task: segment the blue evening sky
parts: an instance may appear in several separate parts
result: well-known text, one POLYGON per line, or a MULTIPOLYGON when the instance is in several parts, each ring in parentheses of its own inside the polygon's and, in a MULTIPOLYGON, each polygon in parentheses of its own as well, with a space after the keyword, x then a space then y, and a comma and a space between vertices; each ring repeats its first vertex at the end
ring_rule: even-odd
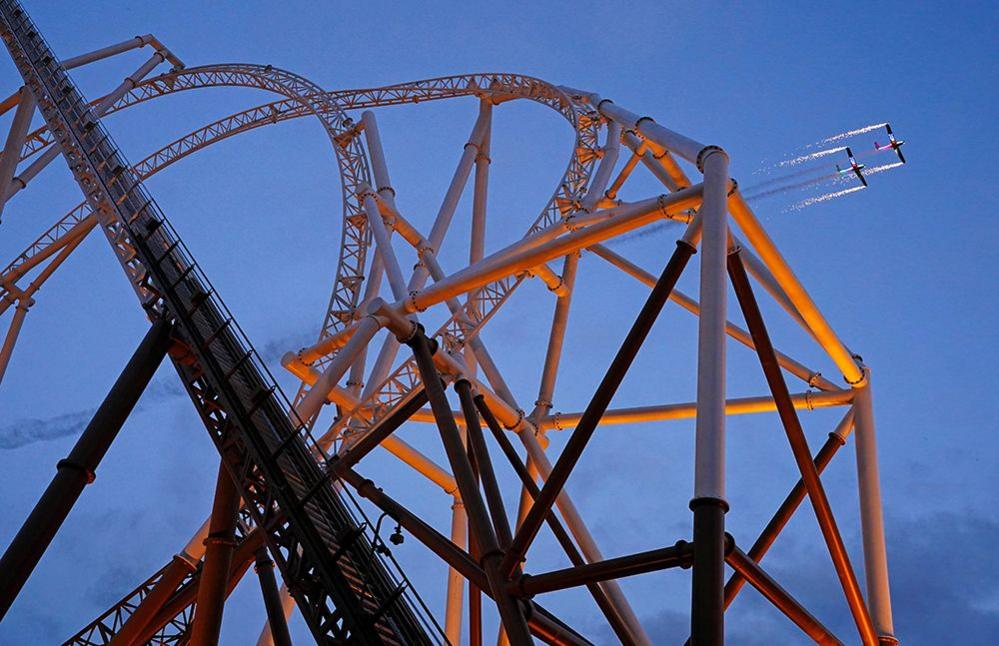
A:
MULTIPOLYGON (((907 167, 871 177, 871 189, 798 211, 785 207, 820 191, 789 193, 756 204, 760 218, 845 342, 872 366, 897 634, 906 645, 990 642, 999 632, 999 572, 991 548, 998 535, 994 367, 997 357, 995 182, 988 160, 997 146, 995 3, 926 3, 609 3, 59 2, 24 3, 62 58, 152 31, 190 66, 222 62, 272 63, 332 89, 364 87, 466 72, 507 70, 590 90, 706 143, 723 145, 732 157, 732 173, 744 188, 777 175, 771 164, 826 136, 887 119, 906 144, 907 167)), ((281 354, 313 339, 327 302, 339 246, 339 183, 330 145, 315 122, 304 120, 268 127, 214 146, 149 180, 148 186, 271 366, 281 354)), ((218 456, 169 367, 165 365, 0 628, 0 644, 55 643, 68 637, 171 558, 209 512, 218 456)), ((37 296, 0 391, 0 546, 8 543, 148 326, 101 235, 94 233, 37 296)), ((690 535, 692 422, 601 427, 568 486, 607 557, 661 546, 690 535)), ((534 219, 558 180, 572 146, 571 131, 558 116, 534 104, 513 103, 496 108, 487 252, 514 241, 534 219)), ((475 116, 474 99, 380 110, 378 116, 400 207, 425 231, 434 216, 475 116)), ((648 290, 587 253, 582 261, 555 409, 581 411, 648 290)), ((733 419, 729 425, 729 529, 743 546, 751 543, 797 475, 775 415, 733 419)), ((105 122, 132 162, 202 124, 271 98, 257 91, 216 89, 171 96, 110 117, 105 122)), ((810 510, 805 507, 767 558, 764 565, 848 644, 857 639, 810 510)), ((670 305, 646 345, 613 406, 692 401, 697 319, 670 305)), ((521 289, 483 333, 523 408, 534 402, 554 300, 533 282, 521 289)), ((9 259, 81 199, 61 159, 7 206, 0 229, 0 258, 9 259)), ((656 643, 683 643, 689 600, 689 574, 673 570, 627 580, 623 587, 656 643)), ((729 612, 728 632, 734 644, 806 643, 790 623, 748 587, 729 612)), ((445 530, 449 519, 448 498, 380 453, 359 469, 445 530)), ((862 571, 852 441, 824 477, 854 564, 862 571)), ((226 609, 223 644, 254 643, 263 613, 256 582, 247 576, 226 609)), ((840 382, 832 363, 759 291, 776 345, 840 382)), ((394 551, 432 608, 443 608, 444 569, 411 539, 394 551)), ((612 641, 586 594, 576 592, 541 599, 600 644, 612 641)), ((136 52, 73 73, 90 98, 108 90, 146 58, 136 52)), ((661 271, 678 229, 669 228, 615 247, 652 273, 661 271)), ((762 395, 766 390, 753 354, 730 345, 730 395, 762 395)), ((447 271, 465 263, 471 201, 464 198, 441 257, 447 271)), ((529 569, 540 571, 566 565, 553 541, 544 535, 529 556, 529 569)), ((843 411, 800 412, 814 450, 843 411)), ((433 428, 412 424, 400 433, 444 462, 433 428)), ((647 197, 660 189, 640 168, 623 199, 647 197)), ((12 91, 21 83, 12 63, 0 55, 0 85, 12 91)), ((880 131, 851 140, 857 152, 868 152, 880 131)), ((501 465, 509 505, 515 502, 513 479, 501 465)), ((295 641, 309 644, 306 627, 296 615, 295 641)), ((695 265, 680 287, 696 295, 695 265)), ((553 452, 563 446, 568 432, 551 432, 553 452)))

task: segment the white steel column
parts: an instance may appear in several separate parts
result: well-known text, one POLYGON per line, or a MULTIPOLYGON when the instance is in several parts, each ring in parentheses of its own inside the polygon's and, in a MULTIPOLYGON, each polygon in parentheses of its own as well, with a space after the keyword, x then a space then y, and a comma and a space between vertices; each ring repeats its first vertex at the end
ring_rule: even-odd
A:
POLYGON ((895 643, 891 605, 886 547, 878 465, 876 435, 869 369, 865 368, 865 384, 855 389, 855 430, 857 463, 864 559, 869 611, 879 636, 891 638, 891 643, 895 643))
MULTIPOLYGON (((167 53, 163 51, 157 51, 141 66, 131 75, 125 78, 120 85, 102 99, 100 103, 92 108, 93 114, 98 117, 102 116, 110 107, 129 91, 133 89, 148 73, 167 58, 167 53)), ((8 200, 21 190, 26 187, 27 183, 32 179, 63 151, 57 144, 52 144, 33 162, 22 173, 15 177, 8 183, 4 200, 8 200)))
POLYGON ((725 352, 727 289, 727 229, 726 196, 728 189, 728 157, 721 149, 708 149, 703 161, 704 173, 704 200, 700 212, 702 220, 700 291, 700 312, 698 329, 697 403, 694 498, 710 498, 725 501, 725 352))
POLYGON ((0 196, 0 216, 2 214, 7 194, 20 158, 23 143, 35 111, 36 103, 34 96, 26 87, 22 87, 20 99, 3 150, 3 156, 0 160, 0 190, 4 190, 4 194, 0 196))
MULTIPOLYGON (((477 263, 484 257, 486 226, 489 168, 491 161, 490 156, 492 105, 490 98, 482 98, 480 104, 480 115, 485 115, 487 122, 475 159, 473 189, 472 219, 470 236, 469 265, 477 263)), ((477 365, 475 354, 470 348, 466 348, 464 355, 469 374, 475 376, 477 365)), ((471 300, 471 293, 467 299, 471 300)))
POLYGON ((701 311, 698 321, 697 399, 695 428, 694 491, 690 506, 693 512, 693 535, 691 643, 722 644, 724 640, 724 578, 725 574, 724 519, 728 507, 725 497, 726 328, 728 226, 726 204, 729 187, 727 154, 718 147, 705 147, 697 156, 698 166, 704 176, 703 202, 699 212, 701 241, 700 282, 699 286, 701 311))
MULTIPOLYGON (((298 404, 296 408, 296 413, 303 422, 308 422, 320 411, 327 400, 328 395, 346 372, 357 357, 379 330, 381 326, 373 316, 365 316, 359 323, 357 330, 347 343, 326 367, 323 373, 298 404)), ((289 357, 286 353, 282 363, 289 363, 295 360, 294 356, 289 357)))

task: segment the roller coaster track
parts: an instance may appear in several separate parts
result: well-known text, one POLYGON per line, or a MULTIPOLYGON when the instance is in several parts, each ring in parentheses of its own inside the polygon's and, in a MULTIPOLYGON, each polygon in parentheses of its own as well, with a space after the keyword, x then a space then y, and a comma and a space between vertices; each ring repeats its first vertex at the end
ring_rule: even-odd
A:
MULTIPOLYGON (((196 68, 169 73, 143 82, 111 107, 109 114, 173 92, 207 87, 236 86, 275 90, 294 97, 257 106, 212 122, 166 145, 134 165, 133 171, 141 180, 206 147, 255 128, 305 116, 319 116, 336 148, 342 150, 344 125, 351 121, 330 118, 328 105, 317 111, 315 102, 294 94, 307 82, 270 67, 246 65, 227 65, 196 68)), ((529 98, 557 110, 576 128, 577 136, 569 166, 552 199, 530 228, 529 233, 539 230, 577 205, 598 151, 596 141, 600 121, 581 105, 573 105, 560 91, 536 79, 506 74, 477 74, 432 79, 382 88, 330 92, 325 94, 344 108, 357 109, 469 96, 493 96, 498 101, 529 98)), ((8 285, 35 265, 96 227, 97 220, 84 202, 54 224, 0 273, 0 282, 8 285)), ((404 362, 377 390, 374 396, 342 419, 363 423, 354 431, 363 434, 412 396, 419 383, 412 361, 404 362)), ((478 323, 473 327, 453 316, 436 334, 452 352, 474 335, 524 278, 499 280, 478 292, 466 311, 478 323)), ((69 640, 67 644, 108 643, 166 566, 69 640)), ((343 301, 336 297, 349 294, 354 307, 360 289, 335 290, 320 338, 334 334, 353 311, 336 310, 343 301)), ((189 605, 178 615, 164 624, 152 639, 152 643, 172 644, 184 639, 191 614, 189 605)), ((357 190, 367 171, 345 173, 344 167, 364 168, 363 155, 355 165, 340 162, 345 214, 357 205, 349 199, 357 190)), ((20 161, 28 159, 53 143, 47 127, 42 127, 27 136, 20 161)), ((351 267, 364 265, 345 243, 337 277, 348 275, 351 267)), ((356 218, 344 218, 344 228, 355 230, 345 240, 370 242, 370 237, 355 228, 356 218)), ((192 584, 188 577, 180 589, 192 584)), ((348 277, 337 284, 353 283, 348 277)), ((8 297, 3 289, 0 299, 8 297)))
POLYGON ((19 4, 8 0, 0 4, 3 39, 82 189, 126 270, 150 318, 165 318, 173 323, 181 350, 172 351, 173 362, 255 520, 266 531, 269 547, 287 582, 293 581, 294 595, 319 643, 353 640, 359 643, 431 643, 430 636, 411 608, 402 585, 394 581, 370 546, 356 540, 357 528, 316 457, 321 454, 305 428, 291 424, 289 402, 280 400, 280 392, 240 329, 167 220, 159 210, 19 4))
MULTIPOLYGON (((269 66, 226 63, 186 69, 152 34, 59 62, 16 0, 0 0, 0 33, 27 88, 2 101, 2 111, 17 106, 0 167, 9 199, 61 152, 86 200, 49 227, 0 272, 0 314, 17 305, 0 353, 0 380, 35 292, 92 230, 101 228, 155 330, 171 330, 170 358, 243 500, 227 577, 200 533, 175 557, 66 642, 75 646, 132 643, 184 645, 206 625, 194 612, 221 620, 221 603, 266 546, 313 635, 320 644, 428 644, 461 639, 462 583, 493 598, 510 643, 526 646, 532 639, 583 646, 588 641, 533 601, 534 595, 584 585, 622 643, 652 643, 617 583, 621 577, 674 567, 693 568, 692 640, 720 644, 724 609, 747 581, 818 643, 841 643, 758 566, 760 560, 802 502, 809 499, 864 646, 894 644, 867 370, 839 339, 762 228, 728 174, 728 155, 589 93, 511 73, 464 74, 374 88, 328 91, 298 75, 269 66), (342 185, 341 245, 332 291, 315 344, 284 356, 282 364, 302 382, 289 402, 172 225, 143 187, 143 180, 201 150, 242 133, 301 117, 317 118, 333 148, 342 185), (630 423, 696 417, 694 542, 608 559, 602 555, 564 486, 592 433, 603 423, 630 423), (550 199, 519 240, 485 256, 485 222, 492 107, 513 100, 531 100, 557 112, 571 127, 575 140, 565 172, 550 199), (428 241, 397 207, 374 114, 357 110, 460 98, 476 98, 480 112, 428 241), (579 252, 589 250, 653 290, 584 412, 551 413, 579 252), (747 554, 724 531, 724 418, 729 415, 777 410, 802 477, 747 554), (130 166, 99 119, 167 95, 211 87, 248 88, 277 94, 276 100, 220 118, 177 139, 130 166), (668 299, 699 316, 697 402, 606 409, 668 299), (480 335, 483 328, 528 278, 539 277, 557 297, 537 400, 531 414, 522 410, 480 335), (437 625, 344 482, 449 564, 445 632, 437 625), (451 537, 445 536, 351 469, 380 444, 453 496, 451 537), (858 462, 869 600, 865 602, 818 475, 857 424, 858 462), (774 348, 753 296, 747 270, 826 353, 852 388, 843 389, 774 348), (665 218, 688 224, 659 280, 601 244, 665 218), (87 104, 65 69, 149 44, 157 53, 111 93, 87 104), (448 273, 435 257, 474 165, 476 176, 469 266, 448 273), (757 352, 771 396, 725 399, 725 335, 757 352), (484 421, 514 468, 525 499, 514 534, 481 435, 484 421), (852 408, 813 460, 795 410, 847 404, 852 408), (404 422, 433 420, 439 430, 451 473, 392 434, 404 422), (574 567, 543 573, 525 573, 527 550, 546 523, 574 567), (616 195, 640 163, 670 192, 624 203, 616 195), (701 250, 699 301, 673 289, 692 254, 701 250), (553 466, 543 449, 545 429, 575 427, 553 466), (390 237, 394 230, 418 260, 407 286, 390 237), (748 331, 725 320, 726 272, 742 308, 748 331), (449 308, 434 333, 415 325, 427 308, 449 308), (790 394, 782 370, 825 392, 790 394), (378 333, 387 333, 374 367, 366 374, 365 353, 378 333), (326 403, 337 404, 324 434, 312 433, 326 403), (695 165, 705 180, 691 183, 677 160, 695 165), (502 429, 514 432, 528 452, 524 463, 502 429), (724 589, 718 586, 724 562, 737 571, 724 589), (168 73, 145 79, 165 58, 176 66, 168 73), (395 361, 398 340, 409 346, 413 358, 395 361), (36 106, 46 125, 26 133, 36 106), (458 413, 444 391, 450 384, 461 402, 458 413), (614 177, 623 145, 632 153, 614 177), (381 299, 384 270, 392 302, 381 299), (729 233, 729 217, 739 225, 740 234, 729 233), (15 177, 18 162, 33 162, 15 177), (548 263, 562 261, 561 276, 548 263)), ((283 604, 272 578, 264 587, 269 625, 283 626, 277 607, 283 604)), ((481 624, 482 613, 469 597, 469 625, 481 624)))

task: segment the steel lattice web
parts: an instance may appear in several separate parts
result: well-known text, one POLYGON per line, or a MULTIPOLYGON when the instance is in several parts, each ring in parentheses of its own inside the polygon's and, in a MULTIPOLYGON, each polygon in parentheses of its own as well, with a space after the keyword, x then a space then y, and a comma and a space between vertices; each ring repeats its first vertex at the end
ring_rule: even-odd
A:
MULTIPOLYGON (((747 581, 803 631, 820 644, 840 642, 759 564, 793 514, 808 500, 863 644, 897 643, 893 636, 868 369, 839 339, 728 176, 728 156, 721 148, 701 144, 593 94, 514 74, 484 73, 437 78, 368 89, 328 91, 302 77, 267 65, 227 64, 187 68, 158 39, 144 36, 59 63, 17 2, 1 1, 2 36, 26 84, 0 105, 15 112, 0 163, 7 202, 62 153, 86 198, 27 245, 0 273, 0 314, 10 319, 0 356, 0 379, 6 374, 18 335, 39 289, 95 228, 103 230, 150 320, 170 334, 168 353, 223 459, 213 515, 174 558, 69 640, 72 644, 199 643, 217 627, 226 595, 254 563, 259 571, 273 559, 287 587, 263 590, 270 606, 260 643, 284 643, 284 617, 297 605, 319 643, 477 643, 483 613, 497 613, 509 642, 587 643, 587 638, 543 608, 539 601, 568 588, 585 587, 610 629, 624 643, 652 643, 618 580, 666 568, 692 568, 692 644, 721 643, 724 611, 747 581), (281 363, 302 385, 287 399, 142 182, 177 161, 236 135, 301 117, 318 120, 333 147, 342 185, 341 240, 332 293, 315 343, 287 353, 281 363), (614 559, 604 556, 564 485, 598 426, 696 419, 692 538, 614 559), (574 137, 564 173, 547 203, 513 244, 497 245, 486 236, 493 113, 520 99, 552 109, 571 126, 574 137), (478 114, 436 216, 425 226, 400 209, 390 172, 376 118, 380 107, 456 99, 478 104, 478 114), (577 276, 584 252, 652 289, 602 380, 583 412, 556 412, 553 403, 567 329, 574 323, 572 296, 587 287, 577 276), (725 423, 731 415, 777 412, 801 476, 755 542, 725 534, 725 423), (130 165, 107 133, 100 119, 167 95, 216 87, 255 88, 278 99, 219 118, 130 165), (625 408, 609 406, 659 313, 669 300, 697 316, 696 401, 625 408), (506 382, 487 326, 535 280, 551 294, 530 311, 552 317, 539 385, 506 382), (856 429, 866 598, 861 590, 818 475, 856 429), (444 608, 431 613, 416 594, 364 509, 381 511, 448 565, 444 608), (406 492, 381 491, 367 476, 365 457, 379 446, 395 457, 400 467, 439 486, 453 517, 449 527, 434 528, 407 508, 406 492), (773 346, 753 291, 753 283, 773 297, 784 320, 803 329, 845 377, 843 388, 773 346), (94 101, 85 102, 65 70, 147 46, 154 55, 121 85, 94 101), (606 244, 665 221, 677 223, 677 247, 657 278, 606 244), (765 395, 726 399, 725 357, 729 339, 756 351, 769 389, 765 395), (842 406, 844 415, 816 456, 811 455, 796 411, 842 406), (460 216, 471 220, 467 267, 443 269, 437 259, 449 227, 460 216), (572 567, 539 573, 525 557, 538 531, 550 531, 572 567), (426 455, 395 432, 406 423, 439 430, 443 450, 426 455), (620 194, 634 173, 650 173, 662 192, 624 201, 620 194), (698 297, 677 290, 677 280, 698 265, 698 297), (726 320, 730 292, 734 293, 747 327, 726 320), (560 453, 546 450, 552 428, 569 435, 560 453), (225 487, 243 504, 226 525, 225 487), (463 194, 472 196, 470 215, 458 208, 463 194), (29 131, 36 109, 46 125, 29 131), (799 393, 788 390, 787 377, 802 382, 799 393), (425 330, 419 321, 444 321, 425 330), (171 70, 151 76, 165 62, 171 70)), ((4 614, 22 585, 9 578, 4 614)), ((63 462, 92 474, 94 463, 63 462)))

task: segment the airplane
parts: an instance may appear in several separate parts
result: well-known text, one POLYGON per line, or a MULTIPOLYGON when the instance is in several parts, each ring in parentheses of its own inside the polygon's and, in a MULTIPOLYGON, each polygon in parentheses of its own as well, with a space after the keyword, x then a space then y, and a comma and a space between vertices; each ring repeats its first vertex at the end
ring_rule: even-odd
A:
POLYGON ((838 164, 836 165, 837 171, 841 174, 845 174, 851 172, 855 174, 865 188, 868 186, 867 181, 862 172, 865 166, 862 164, 858 164, 854 157, 851 149, 847 146, 846 151, 850 163, 850 167, 845 169, 841 168, 838 164))
POLYGON ((883 146, 879 144, 875 140, 875 150, 880 151, 890 149, 894 150, 900 160, 903 164, 907 162, 901 152, 901 146, 906 142, 897 140, 893 134, 890 124, 885 123, 885 127, 889 138, 889 143, 883 146))

